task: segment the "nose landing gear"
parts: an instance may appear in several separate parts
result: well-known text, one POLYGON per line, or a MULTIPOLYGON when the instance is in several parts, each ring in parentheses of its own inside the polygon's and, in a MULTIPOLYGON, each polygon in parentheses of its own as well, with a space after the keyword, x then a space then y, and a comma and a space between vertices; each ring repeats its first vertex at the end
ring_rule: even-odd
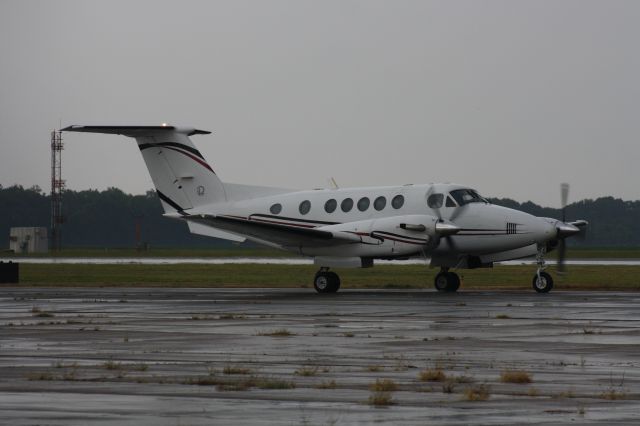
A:
POLYGON ((340 278, 335 272, 329 271, 329 268, 322 267, 316 274, 314 278, 314 286, 315 290, 319 293, 334 293, 338 291, 340 287, 340 278))
POLYGON ((453 272, 449 272, 449 268, 442 268, 440 273, 437 274, 434 280, 434 285, 436 289, 440 292, 456 292, 460 285, 460 280, 457 274, 453 272))
POLYGON ((536 275, 534 275, 532 284, 535 291, 539 293, 548 293, 553 287, 553 279, 549 273, 543 272, 546 268, 546 264, 544 258, 546 251, 546 246, 540 245, 537 250, 536 261, 538 266, 537 270, 536 275))

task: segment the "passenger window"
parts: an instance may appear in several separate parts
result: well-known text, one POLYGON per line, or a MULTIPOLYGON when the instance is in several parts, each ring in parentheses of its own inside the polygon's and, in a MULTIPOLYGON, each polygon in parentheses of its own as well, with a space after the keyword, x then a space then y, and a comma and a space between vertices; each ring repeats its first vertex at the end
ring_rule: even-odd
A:
POLYGON ((341 210, 344 212, 349 212, 353 207, 353 200, 350 198, 345 198, 341 203, 341 210))
POLYGON ((329 199, 325 204, 324 208, 327 213, 332 213, 336 210, 337 206, 337 201, 334 199, 329 199))
POLYGON ((386 205, 386 199, 384 196, 380 196, 376 198, 374 202, 374 206, 375 210, 380 211, 384 209, 386 205))
POLYGON ((281 211, 282 209, 282 205, 279 203, 275 203, 277 204, 273 204, 270 208, 270 212, 274 215, 278 215, 281 211))
POLYGON ((431 194, 428 198, 427 203, 430 208, 440 208, 443 206, 444 196, 443 194, 431 194))
POLYGON ((367 210, 369 208, 370 204, 370 199, 366 197, 364 197, 360 199, 357 204, 358 209, 363 212, 367 210))
POLYGON ((446 207, 456 207, 456 204, 451 197, 452 196, 448 196, 446 200, 446 207))
POLYGON ((399 209, 403 206, 404 202, 404 197, 401 195, 395 195, 397 196, 393 197, 391 204, 394 209, 399 209))
POLYGON ((304 200, 306 201, 301 202, 299 206, 299 210, 300 214, 305 215, 310 211, 311 205, 310 201, 308 200, 304 200))

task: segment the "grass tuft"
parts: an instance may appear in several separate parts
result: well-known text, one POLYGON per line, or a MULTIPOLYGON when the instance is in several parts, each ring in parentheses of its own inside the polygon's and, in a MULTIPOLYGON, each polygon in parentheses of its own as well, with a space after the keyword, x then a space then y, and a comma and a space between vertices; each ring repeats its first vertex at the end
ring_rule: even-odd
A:
POLYGON ((316 366, 305 366, 295 370, 294 374, 300 376, 308 377, 309 376, 313 376, 317 375, 319 368, 316 366))
POLYGON ((31 373, 27 374, 27 379, 30 381, 50 381, 55 379, 53 374, 49 372, 37 372, 35 373, 31 373))
POLYGON ((600 398, 607 400, 618 400, 623 399, 627 396, 625 392, 616 390, 612 388, 610 388, 600 394, 600 398))
POLYGON ((123 364, 121 363, 116 362, 112 360, 108 360, 102 364, 103 367, 108 370, 119 370, 123 368, 123 364))
POLYGON ((480 385, 471 386, 465 389, 464 392, 465 399, 469 401, 484 401, 490 398, 490 389, 488 385, 482 384, 478 384, 480 385))
POLYGON ((376 391, 370 395, 368 400, 369 404, 378 407, 384 407, 395 404, 392 397, 390 392, 376 391))
POLYGON ((244 315, 240 314, 227 313, 225 314, 221 314, 218 318, 222 320, 236 320, 244 319, 248 318, 244 315))
POLYGON ((501 373, 500 379, 502 383, 517 383, 519 384, 530 383, 533 381, 530 373, 523 370, 506 370, 501 373))
POLYGON ((277 329, 272 331, 264 332, 260 332, 256 335, 260 336, 281 337, 286 337, 295 336, 295 333, 290 332, 289 330, 285 328, 280 328, 282 329, 277 329))
POLYGON ((223 370, 223 374, 230 375, 247 375, 252 373, 252 369, 245 367, 234 365, 226 365, 223 370))
POLYGON ((338 386, 337 385, 336 381, 332 379, 332 380, 327 381, 323 381, 319 384, 314 387, 317 389, 334 389, 338 386))
POLYGON ((443 382, 448 378, 441 368, 435 368, 433 369, 425 369, 419 373, 419 379, 426 382, 430 381, 437 382, 443 382))
POLYGON ((397 390, 397 384, 393 380, 389 379, 377 379, 374 383, 370 385, 370 389, 375 392, 391 392, 397 390))

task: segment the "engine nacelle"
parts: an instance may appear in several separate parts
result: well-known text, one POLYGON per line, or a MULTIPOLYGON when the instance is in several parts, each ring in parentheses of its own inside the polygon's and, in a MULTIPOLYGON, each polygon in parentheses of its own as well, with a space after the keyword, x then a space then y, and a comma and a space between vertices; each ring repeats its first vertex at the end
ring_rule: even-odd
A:
POLYGON ((437 235, 436 226, 438 222, 438 218, 428 215, 404 215, 360 221, 322 227, 317 229, 335 232, 344 232, 359 236, 363 243, 372 244, 381 244, 388 240, 406 244, 423 246, 429 244, 437 235))

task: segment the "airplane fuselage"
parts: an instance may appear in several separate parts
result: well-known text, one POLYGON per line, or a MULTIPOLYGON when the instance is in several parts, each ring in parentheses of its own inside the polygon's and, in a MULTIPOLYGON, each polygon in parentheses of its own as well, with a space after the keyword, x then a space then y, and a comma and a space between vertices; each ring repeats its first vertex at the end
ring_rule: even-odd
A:
MULTIPOLYGON (((318 229, 348 233, 360 237, 358 241, 333 246, 295 245, 278 244, 278 247, 309 256, 355 256, 373 258, 390 258, 424 254, 457 263, 459 255, 486 257, 488 262, 504 259, 492 255, 523 248, 528 248, 517 256, 522 257, 535 254, 537 244, 543 244, 555 237, 554 220, 539 218, 523 212, 491 204, 482 199, 462 205, 450 195, 455 190, 468 190, 465 186, 450 184, 421 184, 413 185, 335 189, 323 189, 291 192, 209 207, 216 216, 225 215, 268 224, 275 224, 304 229, 318 229), (428 223, 447 222, 455 215, 455 225, 460 228, 457 233, 444 240, 425 230, 401 229, 400 224, 423 225, 428 223), (429 207, 428 197, 442 194, 441 207, 429 207)), ((262 242, 257 238, 247 237, 262 242)))

